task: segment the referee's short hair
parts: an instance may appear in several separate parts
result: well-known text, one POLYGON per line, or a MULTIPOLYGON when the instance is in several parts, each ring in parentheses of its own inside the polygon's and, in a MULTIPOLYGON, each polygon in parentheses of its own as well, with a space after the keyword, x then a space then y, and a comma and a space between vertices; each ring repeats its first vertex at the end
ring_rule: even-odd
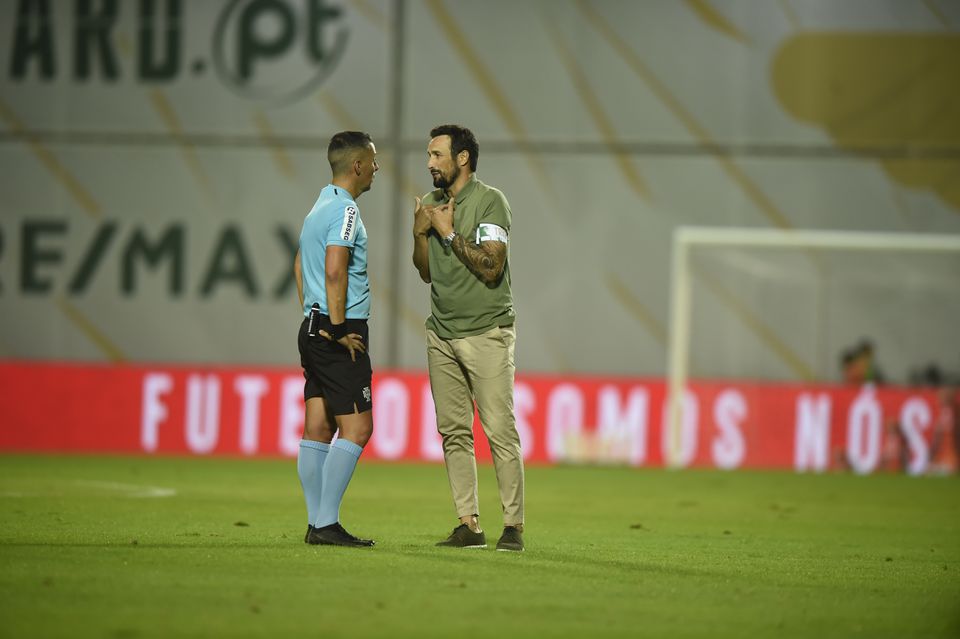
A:
POLYGON ((328 147, 327 156, 333 175, 341 175, 349 171, 356 153, 365 149, 372 144, 372 139, 368 133, 357 131, 343 131, 336 134, 331 138, 328 147))
POLYGON ((451 140, 451 155, 455 158, 462 151, 468 151, 470 160, 469 163, 471 172, 475 172, 477 168, 479 150, 479 146, 476 138, 472 132, 467 128, 456 124, 445 124, 433 128, 430 132, 430 137, 433 138, 444 135, 450 136, 451 140))

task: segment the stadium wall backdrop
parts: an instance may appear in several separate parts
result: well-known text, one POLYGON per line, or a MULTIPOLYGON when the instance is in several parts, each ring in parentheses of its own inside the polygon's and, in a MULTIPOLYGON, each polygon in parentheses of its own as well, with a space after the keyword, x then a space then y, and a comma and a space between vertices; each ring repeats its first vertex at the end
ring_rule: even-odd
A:
MULTIPOLYGON (((348 128, 370 131, 383 160, 376 185, 359 203, 369 234, 369 268, 373 289, 372 351, 378 366, 416 371, 425 368, 423 323, 430 295, 409 262, 409 221, 415 196, 432 188, 425 166, 426 133, 436 124, 456 119, 474 130, 480 141, 479 176, 507 194, 513 213, 510 260, 518 317, 517 361, 520 370, 568 374, 664 375, 669 318, 670 238, 678 225, 960 233, 960 191, 956 188, 960 138, 955 114, 960 94, 953 61, 960 59, 960 4, 953 2, 782 2, 458 1, 238 0, 107 2, 0 0, 0 316, 0 358, 90 362, 167 362, 269 366, 295 365, 296 301, 290 275, 300 224, 329 175, 324 152, 331 134, 348 128), (571 300, 591 312, 591 334, 619 336, 617 340, 571 340, 571 300)), ((888 377, 903 381, 909 369, 935 360, 949 371, 960 369, 955 337, 960 318, 957 260, 929 263, 800 256, 785 265, 747 253, 701 265, 694 285, 695 333, 706 336, 691 353, 691 369, 702 375, 786 381, 837 380, 840 352, 864 335, 873 338, 888 377)))
MULTIPOLYGON (((257 368, 202 368, 159 366, 107 366, 0 362, 0 452, 105 452, 152 455, 296 456, 303 423, 303 377, 297 370, 257 368), (57 401, 49 401, 49 388, 58 388, 57 401)), ((848 470, 863 474, 889 470, 914 474, 954 472, 957 467, 950 436, 942 437, 955 415, 931 390, 891 387, 704 382, 692 382, 684 398, 683 424, 678 438, 680 466, 691 467, 792 469, 801 472, 848 470)), ((643 379, 518 375, 515 391, 516 412, 526 461, 536 463, 610 463, 643 466, 663 466, 669 440, 664 419, 665 387, 661 380, 643 379)), ((381 371, 373 378, 375 431, 365 453, 368 459, 441 462, 442 455, 428 379, 424 373, 381 371)), ((479 424, 475 423, 480 460, 491 459, 479 424)))

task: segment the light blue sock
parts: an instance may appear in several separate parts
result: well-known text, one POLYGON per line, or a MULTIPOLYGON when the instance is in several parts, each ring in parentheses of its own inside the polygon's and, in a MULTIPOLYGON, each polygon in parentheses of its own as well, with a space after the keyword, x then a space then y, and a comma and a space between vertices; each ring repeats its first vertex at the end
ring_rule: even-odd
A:
POLYGON ((308 514, 308 523, 314 522, 319 512, 321 500, 322 482, 322 472, 331 444, 322 442, 302 439, 300 443, 297 464, 297 469, 304 495, 308 514))
POLYGON ((339 522, 339 510, 344 494, 349 483, 363 448, 355 443, 343 439, 339 439, 333 443, 323 468, 322 493, 318 515, 313 526, 318 528, 339 522))

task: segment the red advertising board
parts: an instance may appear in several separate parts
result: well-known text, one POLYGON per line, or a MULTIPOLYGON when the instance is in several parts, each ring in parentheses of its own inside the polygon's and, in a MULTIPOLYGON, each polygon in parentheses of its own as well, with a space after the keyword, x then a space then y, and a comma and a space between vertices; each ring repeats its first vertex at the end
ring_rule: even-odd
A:
MULTIPOLYGON (((891 469, 917 474, 956 468, 953 439, 955 401, 928 389, 710 381, 692 382, 686 390, 681 428, 671 437, 665 417, 665 383, 658 379, 517 374, 514 406, 526 460, 533 463, 618 463, 640 466, 663 466, 671 443, 677 464, 684 467, 775 468, 817 472, 844 466, 862 474, 891 469)), ((100 452, 203 455, 296 456, 303 420, 303 378, 297 369, 189 367, 0 362, 0 451, 100 452)), ((374 433, 364 457, 384 460, 441 461, 442 453, 427 376, 421 372, 380 371, 374 378, 374 433)), ((477 420, 478 457, 489 460, 489 450, 477 420)))

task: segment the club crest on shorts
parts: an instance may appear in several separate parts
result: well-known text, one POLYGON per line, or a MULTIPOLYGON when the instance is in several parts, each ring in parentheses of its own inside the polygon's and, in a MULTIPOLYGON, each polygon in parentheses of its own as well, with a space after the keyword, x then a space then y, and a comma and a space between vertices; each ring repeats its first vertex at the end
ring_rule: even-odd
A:
POLYGON ((372 393, 371 392, 371 388, 368 386, 362 389, 362 394, 364 398, 365 401, 370 402, 371 400, 372 393))

